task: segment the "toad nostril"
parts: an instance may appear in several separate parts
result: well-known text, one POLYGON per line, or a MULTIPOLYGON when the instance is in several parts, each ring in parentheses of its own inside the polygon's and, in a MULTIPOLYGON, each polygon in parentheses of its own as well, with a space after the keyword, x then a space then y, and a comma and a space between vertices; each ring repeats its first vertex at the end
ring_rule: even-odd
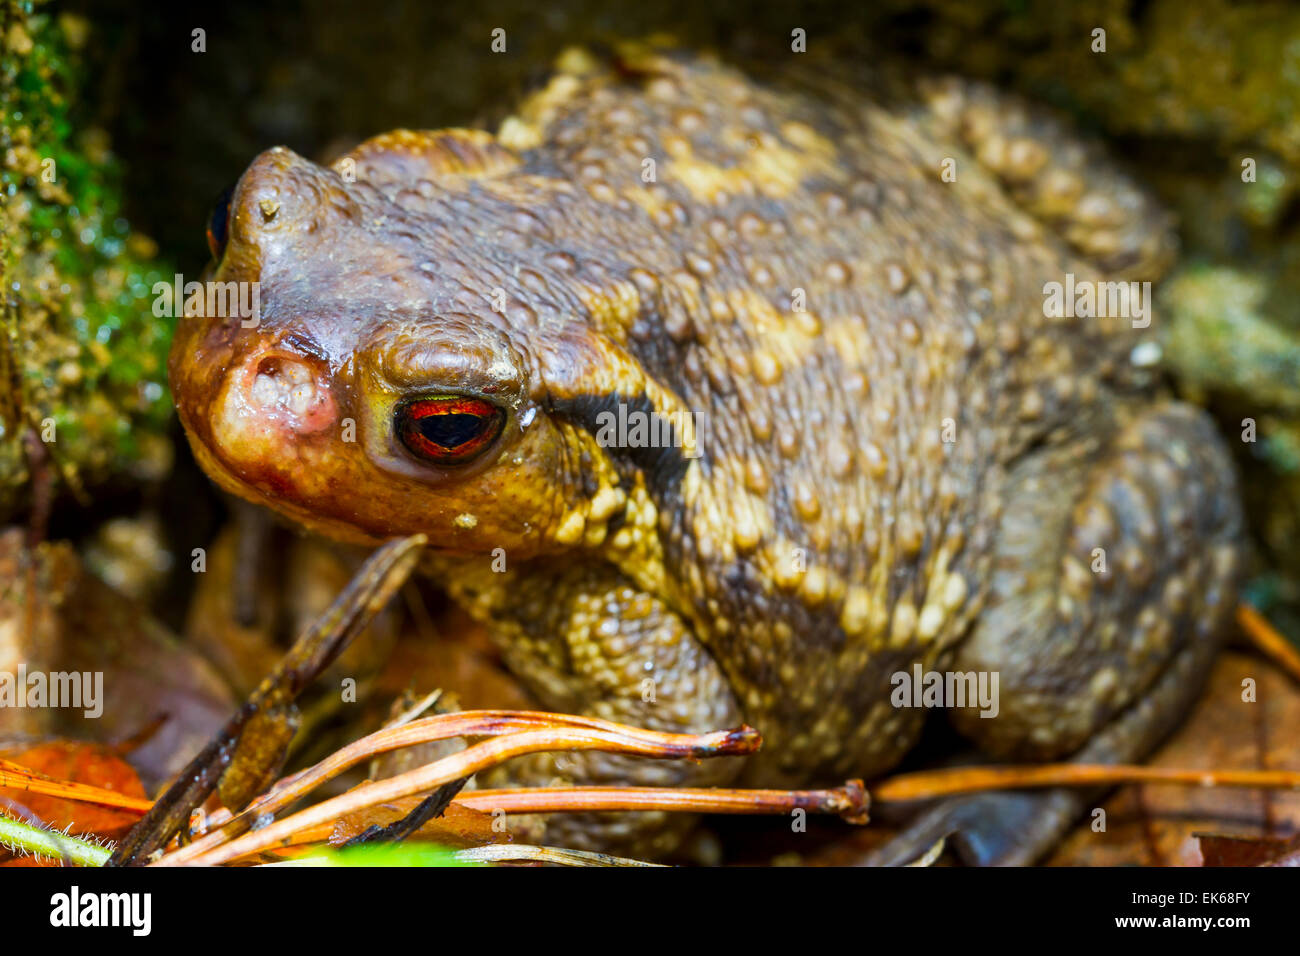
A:
POLYGON ((279 405, 296 414, 304 414, 310 410, 317 397, 317 388, 312 370, 304 363, 279 355, 267 355, 258 360, 249 392, 251 400, 264 407, 279 405))
POLYGON ((322 362, 272 346, 243 357, 232 380, 232 394, 238 397, 234 417, 242 417, 244 424, 259 430, 259 434, 287 441, 321 434, 337 422, 338 409, 333 400, 329 372, 322 362))
POLYGON ((299 415, 304 415, 309 411, 316 398, 316 391, 315 386, 309 383, 295 385, 289 393, 288 404, 290 410, 299 415))
POLYGON ((251 398, 259 405, 266 406, 276 404, 281 395, 280 384, 274 376, 260 372, 254 380, 250 393, 251 398))
POLYGON ((273 377, 282 377, 293 384, 302 384, 312 379, 311 371, 304 363, 279 355, 267 355, 262 358, 258 364, 257 371, 259 375, 267 375, 273 377))

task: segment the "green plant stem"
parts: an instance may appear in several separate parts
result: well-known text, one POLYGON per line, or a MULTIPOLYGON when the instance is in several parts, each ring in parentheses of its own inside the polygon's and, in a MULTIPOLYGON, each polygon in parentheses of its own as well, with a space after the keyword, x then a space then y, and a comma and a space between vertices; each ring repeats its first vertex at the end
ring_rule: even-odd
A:
POLYGON ((65 859, 78 866, 102 866, 111 853, 111 849, 83 839, 31 825, 0 814, 0 845, 27 851, 34 854, 55 859, 65 859))

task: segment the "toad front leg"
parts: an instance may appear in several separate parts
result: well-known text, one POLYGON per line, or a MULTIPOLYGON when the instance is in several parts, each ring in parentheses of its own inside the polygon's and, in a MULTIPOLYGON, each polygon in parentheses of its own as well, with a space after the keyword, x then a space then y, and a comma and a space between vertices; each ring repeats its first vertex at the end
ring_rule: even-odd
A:
MULTIPOLYGON (((657 598, 638 589, 613 568, 598 564, 563 567, 563 563, 541 558, 516 571, 493 573, 487 565, 459 566, 447 577, 450 593, 490 628, 510 669, 548 710, 590 716, 666 732, 699 733, 735 727, 743 722, 740 708, 719 666, 692 633, 688 623, 657 598)), ((513 760, 480 784, 486 786, 603 785, 679 787, 726 786, 742 768, 737 757, 694 762, 662 761, 592 752, 565 754, 538 754, 513 760)), ((545 843, 655 857, 670 851, 693 821, 680 813, 646 812, 549 816, 545 822, 545 843)))

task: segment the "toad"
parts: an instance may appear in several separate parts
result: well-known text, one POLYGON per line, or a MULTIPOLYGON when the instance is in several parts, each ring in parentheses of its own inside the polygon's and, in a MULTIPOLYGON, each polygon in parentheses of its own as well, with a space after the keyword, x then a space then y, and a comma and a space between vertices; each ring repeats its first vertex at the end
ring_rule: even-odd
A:
MULTIPOLYGON (((627 45, 609 57, 573 50, 497 130, 390 131, 325 167, 278 147, 255 158, 211 223, 212 282, 258 284, 256 321, 195 312, 180 321, 169 368, 178 410, 200 464, 219 485, 335 540, 369 545, 421 531, 432 541, 427 570, 492 633, 507 666, 546 708, 683 733, 753 724, 765 738, 759 754, 691 764, 592 754, 530 756, 505 767, 511 783, 796 787, 889 771, 916 743, 930 708, 898 690, 900 674, 995 677, 998 700, 944 699, 951 722, 991 759, 1133 761, 1170 729, 1197 691, 1233 602, 1242 521, 1230 460, 1207 415, 1162 393, 1152 366, 1149 311, 1106 290, 1148 291, 1176 250, 1169 217, 1111 161, 1053 117, 976 82, 792 69, 759 77, 706 56, 627 45), (1101 290, 1078 307, 1058 307, 1064 287, 1101 290)), ((924 813, 906 833, 914 847, 955 830, 973 863, 1028 862, 1047 849, 1082 807, 1081 796, 1053 792, 959 800, 924 813)), ((659 813, 550 818, 547 841, 662 853, 681 833, 659 813)))

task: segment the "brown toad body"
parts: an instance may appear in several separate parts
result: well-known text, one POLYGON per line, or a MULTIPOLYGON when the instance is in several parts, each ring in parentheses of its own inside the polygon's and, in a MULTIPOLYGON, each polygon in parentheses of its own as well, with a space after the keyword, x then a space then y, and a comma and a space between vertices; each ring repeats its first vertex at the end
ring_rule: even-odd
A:
MULTIPOLYGON (((750 722, 765 738, 758 756, 689 764, 589 755, 524 758, 509 768, 514 782, 798 786, 886 772, 916 742, 927 710, 891 703, 897 674, 923 670, 998 673, 998 716, 981 719, 978 705, 952 710, 957 726, 996 758, 1133 760, 1166 730, 1196 689, 1230 600, 1240 522, 1232 472, 1211 424, 1195 409, 1160 398, 1133 357, 1144 333, 1130 316, 1056 317, 1044 306, 1047 281, 1156 278, 1172 253, 1168 222, 1144 195, 1052 120, 960 80, 905 85, 790 77, 766 84, 708 59, 629 48, 613 66, 576 52, 498 131, 390 132, 324 169, 281 147, 260 155, 239 180, 211 279, 260 283, 260 324, 216 317, 182 319, 170 369, 181 416, 202 465, 224 487, 337 539, 368 543, 420 531, 431 537, 430 569, 497 637, 506 663, 546 707, 692 733, 750 722), (659 446, 610 423, 658 423, 659 446)), ((613 847, 658 831, 654 814, 552 822, 548 839, 613 847)), ((993 857, 1030 859, 1069 819, 1059 806, 1039 826, 993 857)))

